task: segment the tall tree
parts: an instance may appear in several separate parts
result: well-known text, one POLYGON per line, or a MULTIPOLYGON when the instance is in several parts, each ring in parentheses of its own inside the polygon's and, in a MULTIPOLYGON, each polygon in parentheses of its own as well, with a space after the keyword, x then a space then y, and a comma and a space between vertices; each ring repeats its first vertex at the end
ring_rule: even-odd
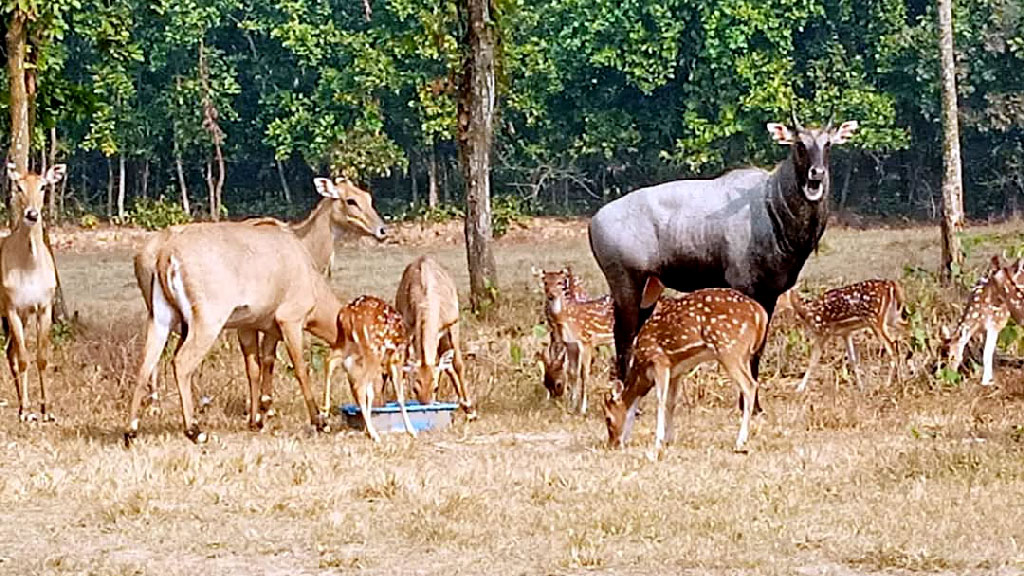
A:
POLYGON ((496 44, 496 25, 490 0, 462 0, 459 6, 466 24, 465 59, 461 78, 458 108, 458 140, 459 156, 466 187, 465 233, 471 293, 470 297, 472 310, 477 311, 494 300, 497 288, 497 271, 492 246, 493 237, 490 195, 492 149, 496 100, 495 64, 496 44))
POLYGON ((960 150, 956 85, 956 76, 952 20, 952 0, 938 0, 939 36, 939 45, 941 58, 943 139, 943 159, 944 169, 942 181, 942 199, 943 203, 941 231, 942 235, 942 266, 941 273, 943 280, 947 282, 952 278, 954 270, 962 267, 963 257, 959 235, 963 225, 963 207, 962 170, 960 150))

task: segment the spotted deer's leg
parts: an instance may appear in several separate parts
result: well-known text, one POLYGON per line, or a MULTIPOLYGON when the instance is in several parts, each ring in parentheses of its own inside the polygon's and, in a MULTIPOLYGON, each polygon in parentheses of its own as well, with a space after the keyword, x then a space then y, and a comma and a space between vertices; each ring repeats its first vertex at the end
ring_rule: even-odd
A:
POLYGON ((863 392, 864 388, 859 369, 859 360, 854 343, 852 334, 847 334, 845 337, 846 350, 848 359, 858 387, 859 391, 863 392))
POLYGON ((53 414, 47 412, 46 373, 51 345, 52 306, 44 305, 37 310, 36 319, 37 328, 36 351, 36 362, 40 386, 41 401, 40 406, 41 421, 48 422, 56 421, 53 414))
POLYGON ((796 390, 797 393, 801 393, 805 390, 814 369, 820 361, 822 353, 824 342, 817 338, 813 339, 811 354, 808 366, 802 379, 796 390))
POLYGON ((667 424, 665 440, 666 444, 673 444, 675 441, 675 412, 679 399, 679 392, 682 385, 682 376, 671 379, 668 392, 667 413, 667 424))
POLYGON ((983 375, 981 383, 984 387, 992 384, 993 376, 994 355, 998 339, 999 329, 994 326, 990 325, 986 327, 986 339, 984 344, 983 363, 983 375))
POLYGON ((652 457, 656 458, 660 456, 666 436, 668 413, 668 407, 670 392, 670 367, 667 359, 656 359, 653 368, 657 401, 657 420, 654 447, 652 457))
POLYGON ((580 382, 579 380, 580 393, 579 414, 586 416, 588 407, 587 386, 587 382, 589 378, 592 361, 592 346, 581 344, 580 373, 580 382))
POLYGON ((400 363, 395 359, 389 359, 388 364, 388 371, 394 387, 397 401, 399 406, 404 425, 407 431, 411 436, 416 437, 417 433, 408 415, 405 405, 405 387, 400 363))
POLYGON ((329 354, 326 370, 323 404, 321 408, 322 412, 330 416, 331 412, 331 392, 333 375, 339 365, 341 365, 343 359, 340 352, 336 350, 331 350, 329 354))
POLYGON ((892 383, 894 375, 899 380, 899 374, 898 363, 899 359, 898 350, 898 341, 894 339, 888 334, 884 324, 882 328, 875 331, 882 343, 888 358, 889 370, 886 382, 887 389, 892 383))
POLYGON ((738 452, 745 452, 745 446, 749 436, 750 419, 752 414, 753 400, 757 393, 758 383, 749 370, 749 364, 728 354, 719 355, 719 362, 741 389, 741 393, 745 400, 741 424, 734 449, 738 452))

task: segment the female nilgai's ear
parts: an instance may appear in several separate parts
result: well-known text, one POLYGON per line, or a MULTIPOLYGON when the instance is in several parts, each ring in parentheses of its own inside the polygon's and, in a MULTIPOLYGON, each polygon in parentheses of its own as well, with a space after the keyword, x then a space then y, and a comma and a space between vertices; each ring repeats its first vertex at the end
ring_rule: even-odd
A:
POLYGON ((7 167, 8 177, 13 181, 17 181, 22 179, 23 175, 18 171, 14 162, 8 162, 7 167))
POLYGON ((62 164, 56 164, 48 169, 45 175, 45 180, 50 184, 56 184, 63 179, 66 173, 66 164, 60 163, 62 164))
POLYGON ((340 199, 341 195, 332 181, 327 178, 317 177, 319 178, 314 178, 314 184, 317 191, 322 197, 333 199, 340 199))

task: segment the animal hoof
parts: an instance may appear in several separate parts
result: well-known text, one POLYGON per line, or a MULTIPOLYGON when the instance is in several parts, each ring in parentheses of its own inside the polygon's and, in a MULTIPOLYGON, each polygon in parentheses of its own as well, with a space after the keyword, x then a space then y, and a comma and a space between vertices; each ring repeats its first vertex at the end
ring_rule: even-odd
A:
POLYGON ((56 423, 56 419, 54 415, 49 413, 44 413, 43 412, 41 421, 47 423, 56 423))
POLYGON ((39 418, 37 414, 33 413, 19 413, 19 418, 22 423, 30 423, 37 422, 39 418))
POLYGON ((748 454, 749 452, 748 448, 746 446, 742 445, 737 445, 736 447, 735 445, 733 452, 739 454, 748 454))
POLYGON ((125 448, 130 448, 132 444, 138 437, 137 431, 129 430, 124 433, 123 439, 125 448))
POLYGON ((273 398, 268 395, 262 395, 259 400, 259 408, 262 413, 266 416, 271 417, 276 415, 276 410, 272 407, 273 402, 273 398))
POLYGON ((255 420, 250 420, 249 425, 250 430, 256 432, 261 432, 264 428, 264 421, 260 417, 255 420))
POLYGON ((198 425, 194 424, 187 429, 185 433, 186 437, 196 444, 204 444, 208 441, 207 434, 199 429, 198 425))

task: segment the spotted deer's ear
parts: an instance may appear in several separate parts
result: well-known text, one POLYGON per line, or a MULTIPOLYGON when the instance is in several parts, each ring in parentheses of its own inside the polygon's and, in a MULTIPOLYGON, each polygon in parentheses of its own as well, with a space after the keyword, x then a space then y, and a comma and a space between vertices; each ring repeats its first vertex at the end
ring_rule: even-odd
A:
POLYGON ((536 267, 535 266, 531 266, 531 273, 534 277, 538 279, 542 279, 544 275, 544 270, 536 267))
POLYGON ((1001 258, 999 254, 994 254, 990 260, 990 266, 992 270, 996 270, 1002 268, 1001 258))
POLYGON ((1019 274, 1024 273, 1024 258, 1018 258, 1014 266, 1014 274, 1015 276, 1019 274))

